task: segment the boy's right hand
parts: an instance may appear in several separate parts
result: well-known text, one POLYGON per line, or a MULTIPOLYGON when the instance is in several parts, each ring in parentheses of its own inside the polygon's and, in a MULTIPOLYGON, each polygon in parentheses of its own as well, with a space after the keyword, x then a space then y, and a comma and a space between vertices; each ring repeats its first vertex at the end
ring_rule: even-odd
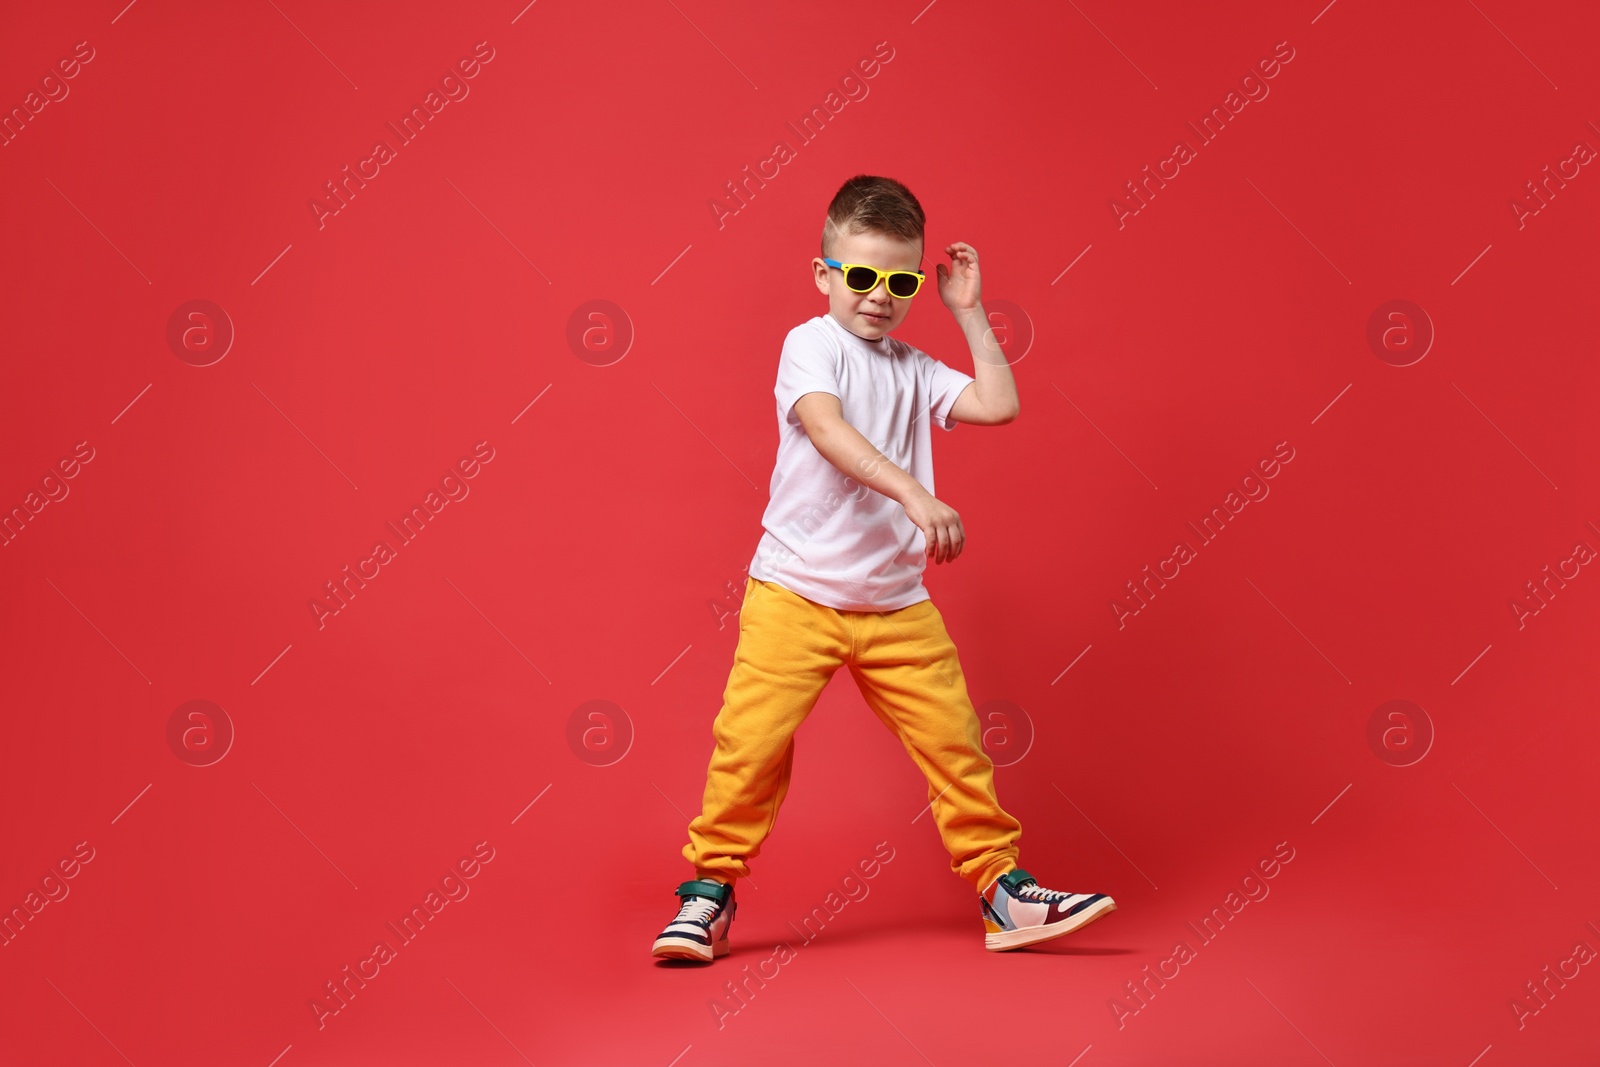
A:
POLYGON ((926 554, 933 557, 936 564, 952 561, 959 556, 964 547, 965 536, 959 513, 926 491, 903 504, 907 516, 925 534, 926 554))

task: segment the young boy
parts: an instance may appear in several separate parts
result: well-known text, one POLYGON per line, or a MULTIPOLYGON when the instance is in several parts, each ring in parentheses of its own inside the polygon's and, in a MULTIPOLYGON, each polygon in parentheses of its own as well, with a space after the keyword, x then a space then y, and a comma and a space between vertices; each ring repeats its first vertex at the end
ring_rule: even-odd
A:
POLYGON ((958 422, 996 426, 1014 421, 1020 408, 1012 372, 995 344, 982 304, 977 252, 965 242, 946 245, 952 265, 937 264, 937 291, 968 340, 976 379, 889 335, 903 322, 921 285, 924 213, 911 191, 894 179, 861 175, 846 181, 830 204, 813 276, 830 309, 789 331, 781 353, 775 390, 780 441, 761 541, 751 563, 739 618, 740 636, 721 711, 713 723, 714 744, 700 815, 690 823, 684 854, 697 876, 679 885, 680 911, 653 944, 652 956, 709 961, 727 954, 736 878, 747 876, 788 790, 796 731, 839 666, 847 665, 866 702, 902 743, 928 780, 932 814, 955 871, 978 891, 988 950, 1011 949, 1068 933, 1116 909, 1109 895, 1046 890, 1016 864, 1021 824, 1000 807, 955 647, 920 578, 928 556, 938 564, 956 559, 965 546, 960 516, 935 496, 929 421, 951 431, 958 422))

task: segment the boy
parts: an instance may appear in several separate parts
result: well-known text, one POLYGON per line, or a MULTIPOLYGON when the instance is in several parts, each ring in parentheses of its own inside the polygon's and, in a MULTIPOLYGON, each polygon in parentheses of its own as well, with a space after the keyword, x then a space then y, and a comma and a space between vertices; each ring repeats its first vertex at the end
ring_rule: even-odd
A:
POLYGON ((900 740, 927 778, 932 812, 955 871, 978 891, 988 950, 1008 950, 1068 933, 1116 908, 1109 895, 1046 890, 1016 865, 1021 825, 997 804, 991 770, 955 649, 920 577, 929 555, 938 565, 959 557, 965 538, 959 514, 934 496, 930 419, 948 431, 960 422, 991 426, 1013 422, 1020 408, 1012 372, 995 345, 981 304, 977 252, 964 242, 945 246, 953 265, 937 264, 938 294, 968 338, 977 378, 967 375, 888 335, 903 322, 922 283, 923 210, 907 188, 894 179, 861 175, 846 181, 831 202, 813 272, 830 310, 789 331, 782 351, 775 390, 780 441, 761 541, 749 568, 735 660, 718 717, 701 814, 691 822, 684 853, 697 875, 677 888, 680 911, 653 944, 653 957, 710 961, 727 953, 736 878, 747 876, 789 787, 794 734, 839 666, 847 665, 867 704, 900 740))

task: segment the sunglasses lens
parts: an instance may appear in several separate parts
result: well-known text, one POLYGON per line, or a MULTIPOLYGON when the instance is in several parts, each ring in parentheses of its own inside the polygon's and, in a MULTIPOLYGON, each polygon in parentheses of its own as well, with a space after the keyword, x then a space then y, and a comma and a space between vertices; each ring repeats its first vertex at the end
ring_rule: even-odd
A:
POLYGON ((873 271, 861 266, 852 266, 846 274, 845 278, 847 286, 856 292, 869 292, 876 286, 877 276, 873 271))
POLYGON ((903 298, 911 296, 919 288, 919 279, 913 274, 905 272, 898 272, 890 275, 887 283, 889 291, 894 296, 903 298))

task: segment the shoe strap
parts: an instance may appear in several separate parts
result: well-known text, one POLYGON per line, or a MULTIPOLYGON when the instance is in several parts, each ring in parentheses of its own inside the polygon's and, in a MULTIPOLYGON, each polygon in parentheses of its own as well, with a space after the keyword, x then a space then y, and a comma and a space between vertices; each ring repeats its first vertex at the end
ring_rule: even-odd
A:
POLYGON ((1036 881, 1028 872, 1020 868, 1015 868, 1000 877, 1008 888, 1015 890, 1027 883, 1036 881))
POLYGON ((676 895, 683 897, 696 896, 709 898, 724 904, 731 889, 730 885, 712 880, 692 880, 682 883, 675 891, 676 895))

